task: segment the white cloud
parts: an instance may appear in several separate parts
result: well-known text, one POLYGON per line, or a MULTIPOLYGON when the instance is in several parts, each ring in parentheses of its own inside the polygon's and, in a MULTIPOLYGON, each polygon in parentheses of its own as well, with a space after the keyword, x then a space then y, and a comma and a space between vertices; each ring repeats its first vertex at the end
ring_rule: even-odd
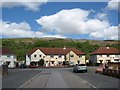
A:
POLYGON ((96 15, 96 19, 97 18, 100 20, 108 20, 107 16, 109 16, 107 14, 103 13, 99 13, 96 15))
POLYGON ((57 33, 62 34, 69 34, 74 33, 72 34, 77 34, 80 28, 82 28, 81 30, 79 33, 84 33, 84 31, 82 31, 84 28, 85 30, 84 22, 83 24, 84 20, 87 20, 87 16, 89 15, 90 11, 86 11, 81 9, 74 9, 70 10, 63 10, 53 15, 48 16, 44 16, 41 18, 36 20, 39 24, 43 26, 43 30, 44 29, 47 31, 45 32, 51 31, 49 32, 54 31, 57 33))
POLYGON ((60 35, 51 35, 44 33, 43 33, 39 31, 32 31, 30 25, 28 23, 24 22, 19 23, 13 22, 11 23, 3 21, 4 22, 0 22, 0 25, 2 36, 7 37, 13 37, 11 38, 15 37, 13 38, 20 37, 51 37, 62 38, 66 38, 60 35))
POLYGON ((89 35, 95 38, 101 38, 108 39, 112 39, 113 40, 118 39, 118 26, 113 26, 109 27, 103 30, 95 32, 93 32, 89 35))
POLYGON ((10 0, 5 0, 1 2, 3 3, 1 5, 0 3, 0 7, 12 8, 13 7, 18 7, 22 6, 25 7, 26 10, 38 11, 39 10, 41 5, 46 4, 47 0, 42 0, 38 2, 38 0, 30 0, 32 1, 24 0, 16 0, 18 1, 14 0, 11 0, 11 3, 10 0))
POLYGON ((64 39, 68 37, 66 36, 56 35, 52 35, 48 34, 50 35, 45 35, 41 37, 46 37, 57 38, 64 38, 64 39))
POLYGON ((117 34, 117 30, 118 29, 114 28, 118 26, 111 26, 109 22, 103 19, 103 17, 107 17, 106 16, 105 14, 101 14, 101 16, 99 13, 99 18, 94 18, 90 19, 88 18, 91 12, 91 11, 79 9, 77 7, 76 9, 64 10, 60 11, 57 13, 53 15, 48 16, 44 16, 36 20, 38 24, 42 25, 42 30, 43 28, 42 32, 55 32, 57 34, 64 35, 71 34, 84 35, 82 34, 86 35, 85 34, 95 38, 117 39, 116 35, 119 35, 117 34))
POLYGON ((120 0, 110 0, 112 1, 108 2, 108 4, 106 8, 108 8, 110 10, 118 10, 118 3, 120 0))

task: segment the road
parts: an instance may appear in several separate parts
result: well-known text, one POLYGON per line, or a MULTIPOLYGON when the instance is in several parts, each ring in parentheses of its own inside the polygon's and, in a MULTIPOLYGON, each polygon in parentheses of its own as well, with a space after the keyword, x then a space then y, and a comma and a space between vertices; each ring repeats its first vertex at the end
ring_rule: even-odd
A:
POLYGON ((89 67, 87 73, 74 73, 72 72, 72 68, 48 68, 28 70, 27 69, 23 70, 9 70, 9 75, 3 77, 3 88, 71 88, 69 89, 76 88, 108 88, 118 88, 119 83, 119 79, 107 76, 102 75, 95 73, 94 74, 95 68, 96 67, 89 67))
POLYGON ((9 74, 2 77, 2 88, 17 88, 22 84, 26 82, 41 72, 41 70, 26 70, 22 69, 24 70, 20 69, 10 69, 9 72, 9 74))
POLYGON ((95 72, 95 68, 94 67, 90 67, 89 66, 88 71, 87 73, 73 73, 76 75, 86 81, 91 84, 97 88, 120 88, 119 82, 120 84, 120 79, 119 79, 112 77, 104 75, 99 74, 97 73, 93 73, 95 72))

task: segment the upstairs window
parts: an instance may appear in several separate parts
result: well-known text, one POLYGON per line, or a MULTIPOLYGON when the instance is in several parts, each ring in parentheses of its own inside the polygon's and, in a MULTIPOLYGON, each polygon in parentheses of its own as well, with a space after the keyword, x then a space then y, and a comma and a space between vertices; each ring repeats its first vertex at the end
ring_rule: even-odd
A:
POLYGON ((50 55, 51 58, 54 58, 54 55, 50 55))
POLYGON ((115 55, 115 57, 118 57, 116 58, 120 57, 119 55, 115 55))
POLYGON ((72 55, 71 53, 70 57, 74 57, 73 53, 72 55))
POLYGON ((107 55, 107 57, 110 57, 110 55, 107 55))
POLYGON ((39 55, 39 57, 42 57, 42 55, 39 55))
POLYGON ((36 57, 36 54, 33 56, 36 57))
POLYGON ((81 56, 83 55, 79 55, 79 58, 83 57, 81 56))
POLYGON ((7 55, 7 57, 10 57, 10 55, 7 55))
POLYGON ((59 58, 63 57, 61 56, 63 55, 59 55, 59 58))
POLYGON ((102 57, 102 55, 99 55, 99 57, 102 57))

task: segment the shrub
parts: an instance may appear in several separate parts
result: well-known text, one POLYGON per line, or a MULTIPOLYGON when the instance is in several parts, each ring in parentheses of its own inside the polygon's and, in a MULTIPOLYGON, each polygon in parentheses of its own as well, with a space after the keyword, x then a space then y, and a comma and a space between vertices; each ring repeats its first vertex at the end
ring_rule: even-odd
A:
POLYGON ((39 67, 40 66, 43 66, 44 64, 44 59, 40 59, 38 62, 39 67))

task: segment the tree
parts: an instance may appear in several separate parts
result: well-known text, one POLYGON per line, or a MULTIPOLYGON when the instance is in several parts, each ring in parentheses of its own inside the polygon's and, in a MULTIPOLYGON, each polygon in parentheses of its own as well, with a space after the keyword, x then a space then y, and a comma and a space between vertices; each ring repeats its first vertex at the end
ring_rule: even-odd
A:
POLYGON ((43 66, 44 64, 44 59, 40 59, 38 62, 39 67, 40 66, 43 66))

